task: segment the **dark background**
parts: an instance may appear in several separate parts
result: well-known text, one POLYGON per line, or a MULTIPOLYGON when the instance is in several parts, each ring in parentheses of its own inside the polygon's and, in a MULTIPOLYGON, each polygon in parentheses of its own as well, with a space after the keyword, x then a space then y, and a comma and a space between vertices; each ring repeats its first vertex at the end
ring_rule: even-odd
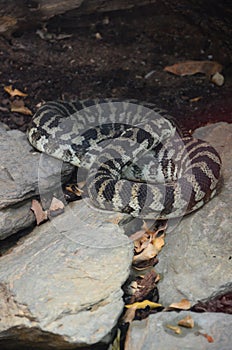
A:
POLYGON ((11 127, 25 131, 32 116, 10 111, 12 101, 21 100, 34 113, 38 104, 44 101, 60 99, 77 99, 101 97, 113 97, 132 98, 154 102, 160 107, 165 108, 191 130, 209 123, 221 121, 232 122, 232 66, 231 62, 232 52, 232 8, 231 1, 183 1, 157 1, 149 5, 114 11, 83 14, 77 9, 44 19, 41 14, 37 14, 36 20, 31 15, 32 6, 36 6, 36 2, 21 1, 30 9, 30 13, 15 25, 3 26, 1 31, 1 21, 12 19, 15 13, 21 18, 17 11, 22 11, 26 8, 8 8, 5 14, 3 5, 11 2, 1 1, 0 18, 0 120, 11 127), (164 66, 187 60, 210 60, 222 63, 225 82, 221 87, 214 85, 206 75, 200 74, 182 77, 173 75, 164 71, 164 66), (10 85, 28 94, 27 98, 11 97, 4 91, 4 87, 10 85))

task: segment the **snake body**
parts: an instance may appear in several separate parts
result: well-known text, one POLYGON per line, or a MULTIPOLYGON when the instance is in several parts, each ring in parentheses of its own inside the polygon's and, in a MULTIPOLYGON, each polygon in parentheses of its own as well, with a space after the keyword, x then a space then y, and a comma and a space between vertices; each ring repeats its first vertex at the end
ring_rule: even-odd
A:
POLYGON ((48 102, 38 109, 28 130, 28 139, 33 146, 40 151, 80 167, 88 169, 87 186, 89 197, 94 205, 101 208, 130 214, 135 217, 168 219, 182 216, 199 208, 211 199, 216 194, 220 176, 221 162, 219 155, 214 148, 204 141, 193 138, 187 133, 181 130, 173 118, 164 111, 152 104, 139 102, 131 100, 125 101, 114 99, 103 99, 101 100, 89 100, 70 102, 59 101, 55 102, 48 102))

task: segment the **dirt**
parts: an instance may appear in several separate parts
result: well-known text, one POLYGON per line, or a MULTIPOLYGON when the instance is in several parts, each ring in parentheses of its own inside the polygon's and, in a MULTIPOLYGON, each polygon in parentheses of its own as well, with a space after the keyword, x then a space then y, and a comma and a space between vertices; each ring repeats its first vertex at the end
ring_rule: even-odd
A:
POLYGON ((24 31, 18 31, 9 36, 0 38, 0 56, 1 60, 0 77, 0 120, 13 128, 25 131, 32 116, 10 111, 12 101, 23 98, 11 97, 3 88, 10 85, 28 94, 23 100, 25 105, 34 113, 38 105, 47 100, 65 99, 70 100, 87 98, 108 97, 132 98, 154 102, 159 106, 166 109, 188 128, 192 130, 199 126, 220 121, 232 122, 232 103, 231 99, 232 71, 230 46, 223 42, 217 30, 202 30, 198 22, 191 21, 185 15, 174 12, 163 4, 156 4, 136 9, 82 17, 78 21, 67 19, 66 15, 53 18, 42 27, 24 31), (217 61, 223 65, 224 85, 220 87, 213 84, 208 77, 203 74, 181 77, 163 71, 164 66, 187 60, 209 60, 217 61))

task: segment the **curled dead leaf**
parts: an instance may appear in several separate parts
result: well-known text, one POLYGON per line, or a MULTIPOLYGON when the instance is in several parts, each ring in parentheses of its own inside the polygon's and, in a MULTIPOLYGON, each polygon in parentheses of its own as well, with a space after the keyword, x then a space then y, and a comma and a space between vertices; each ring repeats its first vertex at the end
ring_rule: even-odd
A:
POLYGON ((140 254, 134 255, 133 262, 137 263, 142 261, 151 259, 157 256, 157 255, 161 250, 164 245, 164 233, 162 236, 152 239, 152 237, 143 236, 141 239, 134 242, 135 250, 135 252, 140 254))
POLYGON ((86 182, 87 181, 82 181, 84 182, 81 182, 77 184, 69 184, 65 186, 65 189, 70 192, 75 194, 77 196, 83 196, 81 195, 85 192, 81 189, 85 186, 86 182))
POLYGON ((29 95, 25 93, 24 93, 17 89, 13 89, 12 85, 8 85, 10 86, 5 86, 4 89, 11 97, 19 96, 21 97, 25 97, 29 95))
POLYGON ((191 61, 180 62, 175 64, 171 66, 166 66, 163 70, 172 73, 176 75, 184 76, 189 75, 193 75, 198 73, 202 73, 208 76, 211 76, 218 72, 222 71, 223 66, 217 62, 213 61, 194 61, 189 60, 191 61))
POLYGON ((26 115, 31 115, 33 114, 32 111, 25 106, 23 101, 21 100, 16 100, 11 103, 11 112, 15 112, 20 113, 26 115))
POLYGON ((160 232, 164 232, 166 230, 167 226, 167 222, 166 222, 161 226, 158 228, 154 230, 149 228, 146 222, 144 220, 142 227, 142 229, 138 231, 131 235, 130 236, 129 238, 134 241, 138 241, 144 237, 144 236, 147 237, 155 238, 160 232))
POLYGON ((186 316, 186 317, 178 321, 178 325, 184 327, 189 328, 193 328, 194 326, 194 322, 193 318, 189 315, 186 316))
POLYGON ((154 246, 150 243, 141 253, 134 256, 133 259, 133 263, 137 263, 142 262, 142 261, 151 259, 157 255, 157 252, 154 246))
POLYGON ((162 248, 165 244, 164 237, 164 233, 162 236, 158 237, 155 238, 152 243, 153 243, 153 245, 155 248, 157 252, 157 255, 161 250, 162 248))
POLYGON ((175 332, 175 334, 181 334, 182 332, 181 328, 177 326, 170 325, 166 325, 167 328, 175 332))

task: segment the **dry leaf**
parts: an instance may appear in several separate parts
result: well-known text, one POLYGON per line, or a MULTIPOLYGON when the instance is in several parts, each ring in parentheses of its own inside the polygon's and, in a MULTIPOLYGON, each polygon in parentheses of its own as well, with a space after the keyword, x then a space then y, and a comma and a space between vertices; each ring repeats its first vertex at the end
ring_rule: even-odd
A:
POLYGON ((63 202, 58 199, 55 197, 53 197, 53 198, 50 205, 48 212, 48 214, 49 218, 57 216, 63 213, 64 211, 64 206, 63 202))
POLYGON ((177 334, 181 334, 182 332, 181 328, 177 326, 170 325, 166 325, 166 327, 172 330, 177 334))
POLYGON ((157 252, 157 254, 160 252, 165 243, 164 238, 164 233, 162 236, 158 237, 155 238, 152 243, 157 252))
POLYGON ((53 197, 49 210, 52 211, 60 210, 64 209, 64 205, 63 202, 55 197, 53 197))
POLYGON ((140 254, 134 255, 133 260, 134 263, 136 263, 154 258, 160 251, 164 244, 164 235, 161 236, 153 239, 151 238, 153 237, 149 237, 145 239, 145 237, 140 240, 141 241, 136 241, 134 242, 135 246, 135 250, 137 254, 137 252, 141 252, 140 254))
POLYGON ((186 299, 182 299, 180 302, 176 303, 174 303, 170 304, 168 308, 166 309, 177 309, 186 310, 190 309, 191 305, 191 303, 186 299))
POLYGON ((178 325, 181 326, 188 328, 193 328, 194 326, 194 321, 191 316, 187 315, 186 317, 180 320, 179 319, 178 325))
POLYGON ((123 321, 126 323, 131 323, 135 317, 135 315, 137 308, 135 305, 134 307, 128 308, 125 313, 123 317, 123 321))
POLYGON ((109 349, 112 350, 120 350, 120 341, 121 335, 121 331, 118 327, 117 332, 117 333, 116 337, 115 337, 113 342, 109 349))
POLYGON ((199 332, 194 333, 197 335, 201 335, 205 337, 209 343, 213 343, 214 341, 213 337, 205 333, 202 333, 198 331, 199 332))
POLYGON ((136 302, 132 304, 128 304, 124 306, 129 309, 132 308, 140 309, 144 309, 148 306, 152 309, 157 308, 162 306, 162 304, 152 302, 148 300, 145 300, 141 302, 136 302))
POLYGON ((27 115, 31 115, 33 114, 32 111, 25 106, 23 101, 20 101, 16 100, 11 103, 11 112, 15 112, 27 115))
POLYGON ((153 238, 155 238, 161 231, 165 231, 167 227, 167 222, 162 226, 155 230, 155 231, 150 229, 147 225, 147 224, 144 220, 142 227, 142 229, 138 231, 133 234, 130 235, 129 238, 134 241, 138 241, 143 237, 147 237, 147 238, 151 236, 153 238))
POLYGON ((77 184, 70 184, 65 187, 66 190, 74 194, 79 197, 81 197, 84 192, 81 188, 83 188, 85 185, 86 181, 82 181, 84 182, 81 182, 77 184))
POLYGON ((5 86, 4 89, 11 97, 17 96, 24 97, 28 96, 28 94, 24 93, 17 89, 13 89, 12 86, 13 85, 8 85, 10 86, 5 86))
POLYGON ((223 68, 222 65, 217 62, 213 61, 187 61, 183 62, 180 62, 175 64, 171 66, 166 66, 163 70, 172 73, 176 75, 184 76, 189 75, 193 75, 197 73, 201 73, 205 74, 209 76, 213 75, 218 72, 221 72, 222 68, 223 68))
POLYGON ((41 205, 38 200, 33 199, 32 201, 31 210, 33 211, 36 218, 37 226, 48 219, 47 211, 44 211, 41 205))
POLYGON ((155 296, 155 291, 157 288, 156 282, 157 283, 159 279, 159 275, 153 270, 150 271, 143 275, 135 277, 135 280, 132 280, 130 284, 127 286, 126 290, 124 290, 130 298, 127 303, 130 304, 137 302, 143 301, 144 299, 148 299, 148 296, 151 295, 155 296))
POLYGON ((0 33, 3 34, 1 33, 5 33, 9 32, 8 33, 14 28, 18 21, 14 18, 10 16, 1 16, 0 19, 0 33))
POLYGON ((157 255, 157 252, 154 246, 150 243, 140 254, 134 255, 133 259, 133 263, 138 263, 147 260, 151 259, 157 255))
POLYGON ((193 102, 197 102, 202 99, 202 96, 198 96, 193 98, 192 98, 188 101, 193 102))
POLYGON ((132 241, 137 241, 141 239, 144 235, 145 233, 146 235, 146 231, 143 229, 138 231, 137 231, 129 236, 129 239, 132 241))

